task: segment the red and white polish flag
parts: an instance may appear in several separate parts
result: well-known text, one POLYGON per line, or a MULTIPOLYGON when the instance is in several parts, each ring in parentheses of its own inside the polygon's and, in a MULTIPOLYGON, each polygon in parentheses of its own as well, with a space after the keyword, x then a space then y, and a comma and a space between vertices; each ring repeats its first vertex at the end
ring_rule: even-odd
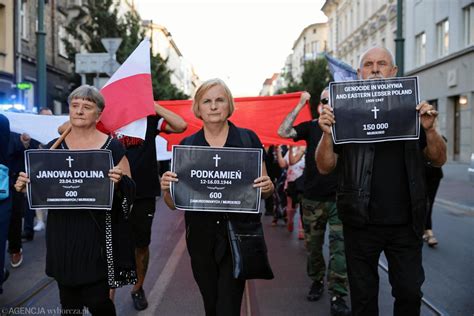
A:
POLYGON ((105 108, 101 116, 97 127, 104 132, 109 133, 114 132, 133 137, 145 138, 147 122, 146 117, 155 114, 150 65, 150 43, 148 39, 144 39, 108 81, 101 90, 105 100, 105 108))

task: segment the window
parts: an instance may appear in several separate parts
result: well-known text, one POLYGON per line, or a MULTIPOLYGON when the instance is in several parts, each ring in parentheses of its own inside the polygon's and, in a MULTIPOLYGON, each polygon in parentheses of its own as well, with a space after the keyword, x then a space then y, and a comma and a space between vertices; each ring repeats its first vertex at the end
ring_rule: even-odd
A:
POLYGON ((422 32, 415 37, 415 65, 417 66, 424 65, 426 62, 426 33, 422 32))
POLYGON ((66 48, 66 44, 64 44, 64 40, 73 45, 75 44, 75 40, 73 36, 67 32, 66 28, 62 25, 59 25, 58 30, 58 34, 57 38, 58 44, 58 54, 61 56, 65 58, 69 58, 68 53, 66 48))
POLYGON ((356 4, 355 19, 355 27, 356 29, 359 25, 360 15, 360 2, 361 1, 357 0, 356 4))
POLYGON ((29 21, 28 6, 26 1, 22 1, 20 12, 21 33, 21 38, 27 40, 29 39, 29 21))
POLYGON ((67 54, 66 46, 63 41, 63 40, 67 38, 67 34, 66 30, 64 26, 60 25, 58 31, 58 38, 57 36, 58 44, 58 51, 61 56, 65 57, 69 56, 67 54))
POLYGON ((311 53, 313 54, 313 57, 314 55, 315 57, 319 50, 319 41, 314 41, 311 43, 312 45, 311 53))
POLYGON ((474 4, 472 4, 463 9, 463 22, 464 30, 463 35, 464 33, 464 44, 466 47, 474 44, 474 4))
MULTIPOLYGON (((6 29, 5 10, 5 6, 1 4, 0 5, 0 29, 4 30, 6 29)), ((0 32, 0 53, 5 53, 6 51, 6 32, 0 32)))
POLYGON ((445 20, 437 24, 437 49, 438 57, 441 57, 447 55, 449 51, 449 20, 445 20))
POLYGON ((349 18, 349 33, 351 33, 351 31, 355 29, 354 24, 354 17, 352 8, 351 7, 349 18))
POLYGON ((344 36, 347 37, 349 36, 350 29, 349 22, 348 14, 346 12, 344 19, 345 31, 344 36))

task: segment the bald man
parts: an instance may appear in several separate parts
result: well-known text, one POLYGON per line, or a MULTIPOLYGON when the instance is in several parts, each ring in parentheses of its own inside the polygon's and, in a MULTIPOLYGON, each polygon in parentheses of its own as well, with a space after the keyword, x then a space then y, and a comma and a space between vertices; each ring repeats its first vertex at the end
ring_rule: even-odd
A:
MULTIPOLYGON (((422 265, 422 237, 426 212, 423 157, 438 167, 446 162, 446 144, 435 128, 435 123, 438 113, 431 105, 423 101, 416 106, 422 127, 419 140, 406 140, 375 143, 333 145, 330 129, 336 118, 330 106, 325 105, 319 120, 323 135, 316 151, 316 159, 318 170, 323 174, 329 173, 338 165, 339 186, 337 193, 337 207, 342 220, 352 309, 353 315, 378 315, 378 263, 381 252, 385 253, 389 268, 389 279, 392 286, 392 294, 395 298, 394 315, 419 315, 422 295, 421 288, 424 278, 424 271, 422 265)), ((386 48, 374 47, 365 52, 361 57, 359 67, 357 71, 359 79, 382 79, 396 76, 398 69, 394 62, 393 56, 386 48)))

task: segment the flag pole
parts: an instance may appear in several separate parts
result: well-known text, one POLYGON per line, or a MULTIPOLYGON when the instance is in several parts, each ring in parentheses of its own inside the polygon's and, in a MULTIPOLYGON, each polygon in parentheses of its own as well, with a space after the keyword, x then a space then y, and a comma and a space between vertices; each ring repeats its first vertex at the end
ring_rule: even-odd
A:
POLYGON ((50 148, 51 149, 56 149, 62 142, 65 138, 71 131, 72 129, 72 125, 69 124, 69 125, 66 129, 56 141, 50 148))

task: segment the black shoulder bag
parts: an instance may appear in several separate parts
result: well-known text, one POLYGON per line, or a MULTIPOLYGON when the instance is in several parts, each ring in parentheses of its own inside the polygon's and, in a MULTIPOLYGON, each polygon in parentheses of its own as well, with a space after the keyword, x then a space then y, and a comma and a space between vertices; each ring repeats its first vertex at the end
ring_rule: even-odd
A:
POLYGON ((252 279, 273 279, 274 276, 267 257, 267 249, 264 238, 262 222, 232 221, 229 219, 227 222, 227 228, 233 262, 233 277, 236 279, 241 279, 245 280, 252 279))
MULTIPOLYGON (((267 249, 264 237, 263 229, 261 221, 241 221, 231 220, 228 216, 227 225, 228 235, 233 263, 233 278, 245 280, 252 279, 273 279, 274 277, 267 255, 267 249)), ((238 128, 244 147, 251 147, 251 140, 247 130, 238 128)))

